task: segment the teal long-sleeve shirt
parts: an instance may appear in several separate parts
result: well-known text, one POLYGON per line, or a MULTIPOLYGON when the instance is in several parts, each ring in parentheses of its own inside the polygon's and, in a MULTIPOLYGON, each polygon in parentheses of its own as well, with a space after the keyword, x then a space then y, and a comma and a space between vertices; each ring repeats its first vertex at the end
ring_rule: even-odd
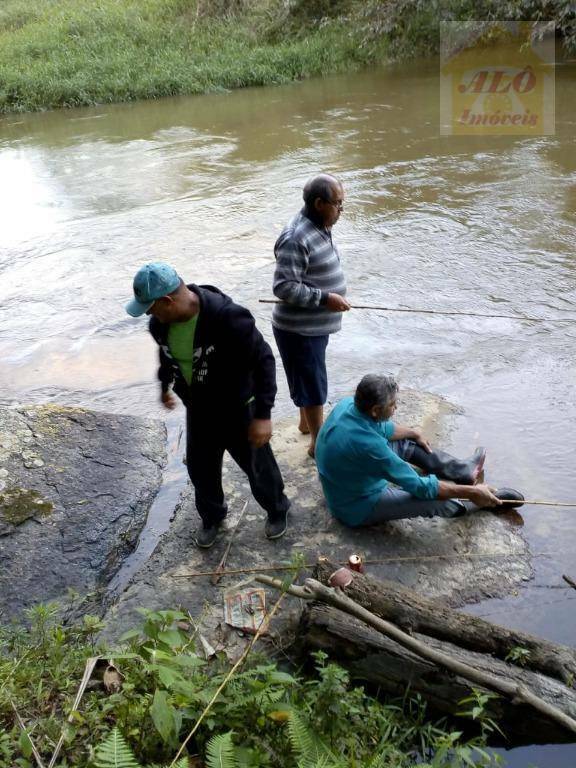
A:
POLYGON ((377 422, 356 409, 352 396, 338 402, 321 428, 316 443, 315 458, 326 501, 332 514, 348 526, 359 526, 368 518, 380 496, 390 481, 417 498, 434 500, 438 495, 438 480, 435 475, 421 476, 392 450, 388 442, 394 436, 394 425, 391 421, 377 422))

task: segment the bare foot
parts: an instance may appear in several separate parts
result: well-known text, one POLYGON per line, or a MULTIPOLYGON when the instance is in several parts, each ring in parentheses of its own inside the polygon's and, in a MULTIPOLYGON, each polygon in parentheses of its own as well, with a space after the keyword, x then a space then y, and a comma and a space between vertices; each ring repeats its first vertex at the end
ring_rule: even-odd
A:
POLYGON ((315 445, 310 445, 307 452, 310 457, 314 459, 315 457, 315 445))
POLYGON ((480 476, 484 477, 484 466, 486 458, 486 449, 482 448, 477 449, 480 455, 478 462, 473 472, 472 479, 473 477, 473 485, 483 482, 479 480, 480 476))
POLYGON ((305 435, 310 434, 310 431, 306 414, 306 411, 304 407, 299 407, 299 423, 298 428, 301 433, 305 435))

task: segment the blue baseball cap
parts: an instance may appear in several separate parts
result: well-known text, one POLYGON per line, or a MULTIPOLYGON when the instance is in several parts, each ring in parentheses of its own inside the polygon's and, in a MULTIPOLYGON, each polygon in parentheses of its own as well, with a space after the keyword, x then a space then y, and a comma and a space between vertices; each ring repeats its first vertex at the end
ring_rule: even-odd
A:
POLYGON ((134 298, 125 307, 127 313, 133 317, 141 316, 147 312, 157 299, 161 298, 173 292, 179 287, 181 280, 174 268, 164 263, 157 262, 144 265, 135 275, 133 283, 134 298))

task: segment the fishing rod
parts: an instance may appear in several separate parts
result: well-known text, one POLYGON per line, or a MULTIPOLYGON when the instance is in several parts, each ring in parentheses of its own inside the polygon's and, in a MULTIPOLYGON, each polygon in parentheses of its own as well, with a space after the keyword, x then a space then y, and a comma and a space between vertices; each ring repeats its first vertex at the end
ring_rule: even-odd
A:
MULTIPOLYGON (((443 560, 447 559, 486 558, 490 559, 503 557, 508 558, 516 555, 520 556, 527 553, 521 552, 512 553, 506 552, 495 552, 493 553, 456 553, 441 555, 390 556, 385 558, 373 559, 363 559, 363 565, 379 565, 400 562, 421 562, 443 560)), ((174 574, 172 578, 189 578, 205 576, 211 576, 217 573, 219 576, 269 572, 274 571, 296 571, 300 569, 313 569, 317 563, 306 563, 302 565, 289 565, 280 563, 267 566, 228 569, 216 571, 198 571, 179 574, 174 574)), ((550 557, 555 553, 539 552, 537 553, 529 553, 531 557, 550 557)), ((343 561, 337 565, 349 566, 349 561, 343 561)))
MULTIPOLYGON (((350 304, 350 308, 389 312, 412 313, 437 315, 448 316, 461 316, 492 319, 508 319, 518 321, 543 322, 576 323, 576 318, 572 319, 568 318, 544 318, 520 315, 498 314, 490 314, 460 311, 445 311, 416 308, 405 308, 355 304, 350 304)), ((260 298, 258 303, 275 304, 282 304, 287 303, 280 300, 274 299, 264 299, 260 298)))
MULTIPOLYGON (((539 505, 548 506, 571 507, 576 507, 576 502, 562 502, 538 500, 503 499, 500 503, 514 505, 518 507, 525 505, 539 505)), ((468 501, 464 499, 457 499, 460 501, 468 501)), ((492 507, 487 509, 493 509, 492 507)))
MULTIPOLYGON (((363 560, 365 565, 378 565, 395 562, 414 562, 433 561, 449 559, 488 558, 509 557, 519 553, 508 553, 497 552, 493 553, 457 553, 437 555, 389 556, 384 558, 363 560)), ((214 577, 218 576, 268 572, 273 571, 295 571, 300 567, 308 569, 315 567, 315 563, 306 563, 302 566, 298 566, 282 564, 275 564, 268 566, 228 569, 224 569, 221 562, 217 570, 199 571, 180 574, 174 574, 174 578, 190 578, 206 576, 214 577)), ((576 502, 561 502, 541 500, 529 500, 525 499, 520 502, 520 505, 535 505, 569 507, 576 508, 576 502)), ((553 553, 541 552, 531 553, 531 557, 551 557, 553 553)), ((513 505, 518 506, 520 500, 501 500, 502 505, 513 505)), ((340 564, 347 565, 348 561, 340 564)), ((463 502, 468 500, 458 499, 463 502)))

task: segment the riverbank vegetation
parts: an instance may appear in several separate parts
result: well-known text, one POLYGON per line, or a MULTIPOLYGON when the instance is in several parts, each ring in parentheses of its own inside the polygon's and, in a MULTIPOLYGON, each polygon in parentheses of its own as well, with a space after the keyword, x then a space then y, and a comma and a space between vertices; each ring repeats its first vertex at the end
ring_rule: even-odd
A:
POLYGON ((208 768, 407 768, 416 764, 423 768, 459 768, 499 764, 482 749, 493 725, 488 714, 489 697, 475 692, 462 706, 464 718, 475 718, 481 735, 466 741, 460 729, 449 730, 445 723, 429 722, 423 702, 408 698, 398 702, 382 702, 352 685, 347 673, 320 653, 315 654, 314 669, 306 672, 283 668, 263 657, 254 657, 230 680, 177 760, 178 749, 230 670, 224 655, 208 660, 197 651, 192 619, 179 611, 144 612, 143 626, 126 634, 122 651, 97 647, 94 638, 103 626, 97 618, 88 616, 77 626, 62 626, 56 606, 38 606, 28 611, 29 627, 0 627, 0 768, 32 768, 41 761, 47 766, 62 737, 61 751, 54 765, 60 768, 134 768, 166 765, 208 768))
POLYGON ((439 19, 554 19, 568 52, 576 52, 576 14, 572 0, 359 0, 34 0, 2 0, 0 7, 0 112, 23 111, 199 93, 249 86, 283 83, 316 75, 333 74, 397 58, 436 54, 439 46, 439 19))
POLYGON ((341 71, 368 63, 374 54, 358 46, 358 37, 345 31, 338 20, 308 26, 302 34, 282 30, 283 18, 279 13, 280 3, 236 0, 56 0, 3 0, 0 12, 0 110, 19 111, 207 92, 241 87, 283 83, 310 76, 341 71))

